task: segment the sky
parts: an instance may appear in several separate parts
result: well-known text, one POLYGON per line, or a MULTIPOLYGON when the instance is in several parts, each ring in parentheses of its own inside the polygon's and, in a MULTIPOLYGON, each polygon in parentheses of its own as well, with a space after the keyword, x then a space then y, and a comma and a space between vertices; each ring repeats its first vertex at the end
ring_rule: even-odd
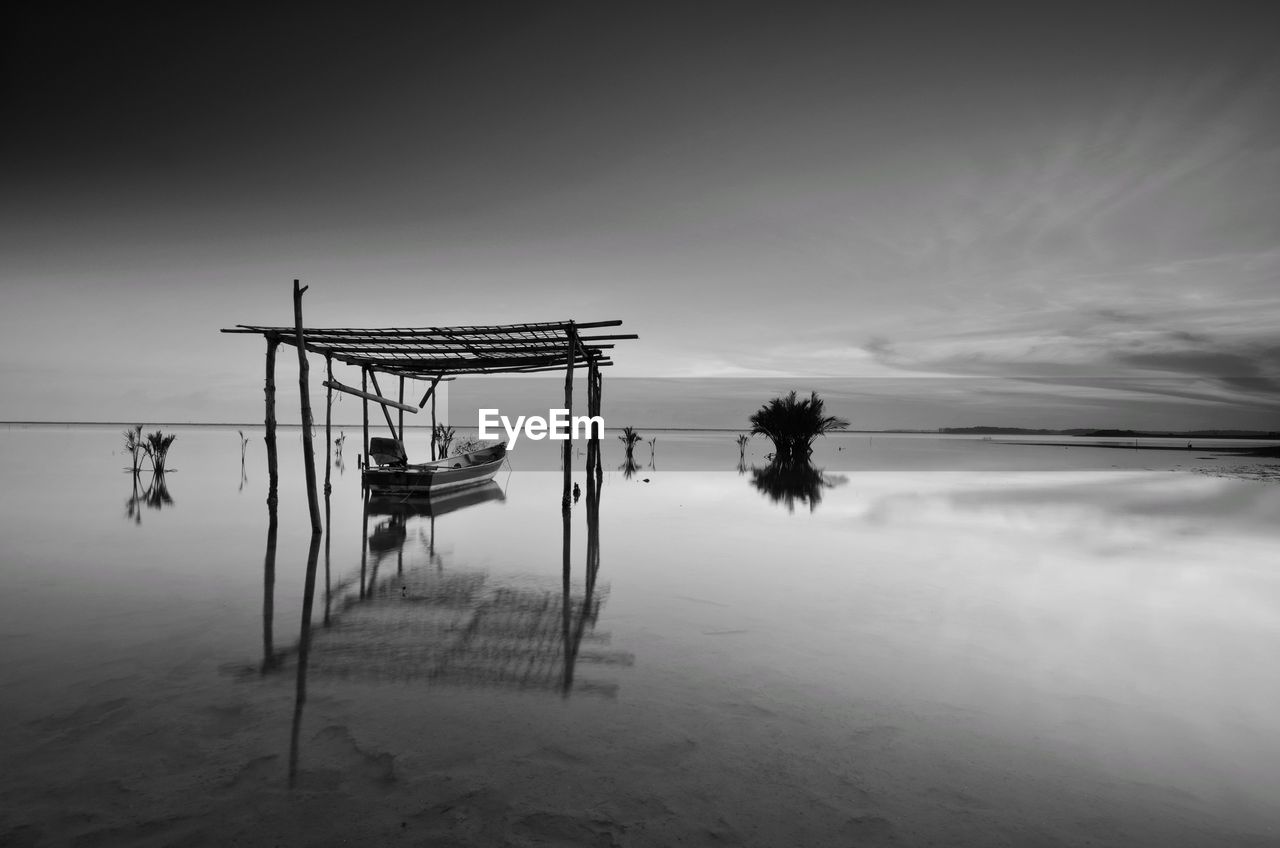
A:
MULTIPOLYGON (((607 379, 774 382, 786 389, 851 381, 836 412, 865 428, 976 426, 1278 429, 1280 419, 1280 9, 1273 3, 483 3, 311 6, 102 3, 4 13, 0 76, 0 420, 253 422, 262 419, 262 340, 217 332, 238 323, 291 324, 291 280, 307 283, 306 322, 314 326, 411 326, 621 318, 641 340, 620 343, 607 379)), ((282 395, 281 420, 296 420, 296 391, 282 395)), ((280 385, 296 380, 296 367, 281 356, 280 385)), ((654 423, 664 418, 662 390, 654 390, 654 423)))

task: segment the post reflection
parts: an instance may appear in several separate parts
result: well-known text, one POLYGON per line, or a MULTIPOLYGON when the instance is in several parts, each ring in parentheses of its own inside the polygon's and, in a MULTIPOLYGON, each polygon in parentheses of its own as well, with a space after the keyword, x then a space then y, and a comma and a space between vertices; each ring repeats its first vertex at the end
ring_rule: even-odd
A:
POLYGON ((307 675, 311 641, 311 616, 314 599, 316 575, 321 539, 321 534, 313 533, 309 547, 304 589, 299 640, 296 649, 295 705, 291 727, 289 766, 289 787, 294 787, 297 779, 300 731, 306 698, 307 675))

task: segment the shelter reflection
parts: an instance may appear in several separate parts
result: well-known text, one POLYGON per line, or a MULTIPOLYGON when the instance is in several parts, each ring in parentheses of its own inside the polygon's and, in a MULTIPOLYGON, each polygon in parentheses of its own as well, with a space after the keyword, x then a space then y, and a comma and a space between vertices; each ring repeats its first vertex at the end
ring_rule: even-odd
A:
POLYGON ((609 639, 593 630, 608 592, 599 590, 596 579, 599 566, 598 487, 589 475, 586 489, 588 543, 585 589, 573 590, 570 578, 570 516, 566 513, 562 554, 565 567, 559 587, 545 578, 522 576, 516 583, 473 568, 448 568, 435 547, 436 519, 456 511, 504 501, 503 491, 495 482, 436 501, 392 499, 367 501, 363 578, 357 592, 338 602, 333 619, 342 626, 318 634, 310 654, 313 673, 352 678, 411 680, 466 686, 508 686, 525 690, 576 691, 613 697, 618 687, 610 682, 574 679, 577 660, 606 664, 630 663, 630 655, 594 649, 609 639), (395 554, 398 566, 394 573, 384 565, 395 554))
MULTIPOLYGON (((794 513, 797 502, 808 505, 810 512, 815 511, 826 490, 847 483, 849 479, 845 475, 828 474, 806 461, 780 462, 776 460, 764 467, 753 466, 751 483, 756 489, 770 498, 774 503, 784 503, 789 512, 794 513)), ((744 466, 740 461, 739 468, 741 474, 744 466)))
MULTIPOLYGON (((334 588, 325 574, 325 618, 318 628, 311 624, 317 574, 318 541, 309 553, 301 628, 295 649, 275 654, 273 660, 291 656, 296 662, 296 699, 290 746, 290 783, 296 780, 299 738, 308 681, 318 678, 409 682, 477 688, 498 688, 615 697, 619 686, 610 680, 578 677, 578 665, 625 666, 635 661, 630 653, 608 650, 610 634, 597 632, 596 625, 609 591, 597 581, 600 564, 599 483, 589 473, 585 491, 587 533, 585 578, 576 589, 571 578, 571 513, 564 511, 561 581, 541 574, 498 578, 483 570, 448 566, 436 548, 436 520, 463 509, 492 509, 505 501, 505 493, 496 482, 435 499, 365 499, 361 571, 334 588)), ((274 573, 274 539, 269 535, 267 570, 274 573)), ((263 673, 280 672, 288 663, 263 662, 263 673)), ((264 598, 264 628, 270 628, 269 598, 264 598)), ((270 636, 264 633, 264 654, 271 656, 270 636)))

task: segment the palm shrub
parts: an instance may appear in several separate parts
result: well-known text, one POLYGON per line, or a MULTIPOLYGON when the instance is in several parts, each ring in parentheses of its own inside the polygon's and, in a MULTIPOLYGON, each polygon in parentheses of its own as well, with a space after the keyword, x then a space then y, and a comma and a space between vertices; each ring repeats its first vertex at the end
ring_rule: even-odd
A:
POLYGON ((746 448, 750 438, 749 434, 740 434, 735 438, 740 451, 740 458, 744 456, 746 448))
POLYGON ((812 452, 812 441, 828 432, 846 428, 850 422, 838 417, 824 415, 824 401, 813 391, 808 399, 799 399, 793 389, 787 396, 771 400, 750 417, 751 433, 765 436, 773 442, 775 448, 774 455, 776 462, 787 463, 807 461, 812 452))
POLYGON ((165 471, 165 464, 168 450, 176 437, 174 433, 166 436, 159 430, 153 433, 147 434, 143 447, 155 473, 162 475, 165 471))

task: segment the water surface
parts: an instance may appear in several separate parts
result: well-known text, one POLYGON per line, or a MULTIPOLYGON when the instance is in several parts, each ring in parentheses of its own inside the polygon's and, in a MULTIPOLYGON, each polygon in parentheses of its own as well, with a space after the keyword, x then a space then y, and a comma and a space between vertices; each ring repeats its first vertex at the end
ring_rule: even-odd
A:
POLYGON ((597 507, 588 491, 562 523, 559 474, 547 445, 518 452, 492 488, 429 510, 362 503, 350 431, 344 470, 334 469, 327 550, 319 548, 304 664, 300 659, 309 539, 298 430, 282 430, 280 523, 273 570, 267 570, 266 482, 261 434, 253 433, 243 474, 235 428, 178 427, 164 497, 123 472, 116 427, 10 428, 1 449, 0 684, 5 714, 0 841, 11 844, 405 844, 780 845, 784 844, 1131 845, 1276 844, 1280 819, 1271 797, 1280 772, 1280 686, 1269 669, 1280 645, 1280 582, 1276 570, 1280 487, 1196 472, 1246 463, 1210 454, 995 445, 974 440, 842 436, 819 446, 819 487, 779 501, 759 478, 765 448, 754 444, 741 466, 731 434, 659 433, 652 464, 645 444, 629 477, 618 444, 609 445, 597 507))

